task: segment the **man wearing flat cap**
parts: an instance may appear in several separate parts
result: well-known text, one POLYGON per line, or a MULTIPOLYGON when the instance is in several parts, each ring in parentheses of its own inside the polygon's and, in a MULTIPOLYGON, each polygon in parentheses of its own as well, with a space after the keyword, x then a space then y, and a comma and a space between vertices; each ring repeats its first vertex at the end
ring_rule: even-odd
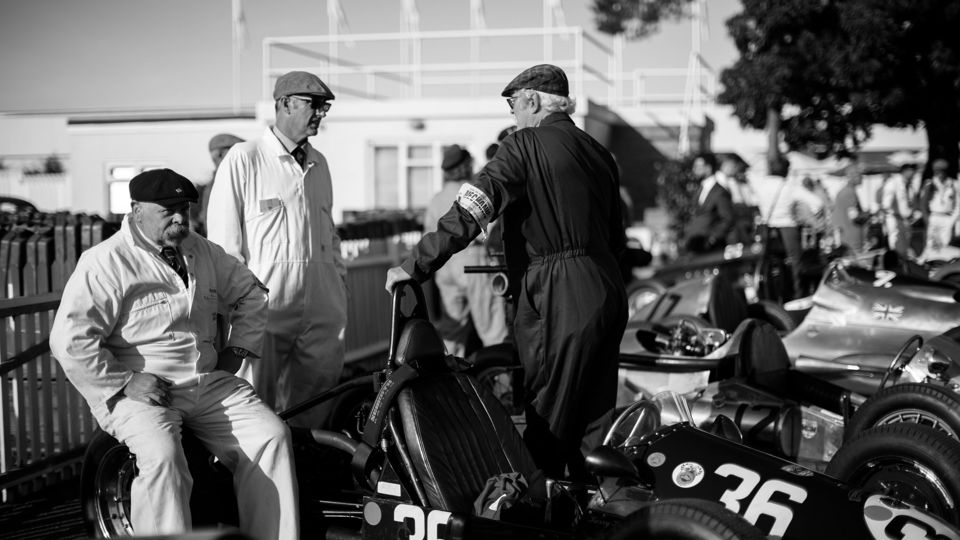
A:
POLYGON ((517 124, 517 131, 505 137, 493 159, 482 169, 473 182, 463 185, 449 211, 438 222, 437 232, 424 235, 408 260, 388 271, 386 287, 389 291, 401 279, 427 280, 454 253, 466 247, 492 219, 503 218, 504 244, 508 266, 524 269, 513 330, 525 374, 527 427, 523 435, 539 467, 550 476, 562 476, 567 469, 573 478, 585 478, 581 447, 599 444, 599 432, 615 402, 619 344, 627 318, 626 296, 617 261, 626 242, 621 222, 618 169, 609 151, 576 126, 569 115, 574 107, 565 73, 556 66, 543 64, 525 70, 502 90, 517 124))
MULTIPOLYGON (((502 343, 507 336, 504 299, 494 292, 491 282, 494 276, 487 274, 465 274, 464 266, 478 266, 491 264, 482 240, 476 239, 469 246, 452 256, 443 267, 439 268, 434 276, 445 317, 437 326, 444 340, 448 353, 464 358, 469 352, 467 346, 474 330, 483 347, 502 343)), ((430 200, 424 216, 424 232, 435 231, 437 222, 449 209, 454 202, 460 189, 473 175, 473 159, 471 153, 455 143, 445 149, 441 166, 444 179, 443 189, 430 200)))
MULTIPOLYGON (((208 184, 197 185, 197 189, 200 195, 199 204, 191 205, 191 229, 202 236, 206 236, 206 215, 209 202, 210 193, 214 179, 213 177, 208 184)), ((214 166, 214 176, 219 166, 226 154, 232 146, 240 142, 245 142, 242 138, 236 136, 228 133, 221 133, 212 137, 208 143, 208 150, 214 166)))
POLYGON ((217 245, 189 231, 189 204, 197 202, 197 191, 189 180, 169 169, 142 172, 129 183, 132 211, 125 217, 118 233, 83 253, 65 287, 50 335, 50 350, 89 405, 100 426, 135 453, 138 473, 131 486, 131 515, 135 534, 148 536, 178 534, 191 529, 190 499, 192 480, 181 444, 181 429, 187 428, 234 473, 241 529, 253 538, 298 539, 298 504, 289 429, 259 398, 249 384, 234 375, 244 356, 260 356, 268 292, 253 274, 217 245), (227 348, 215 351, 218 306, 226 313, 232 326, 227 348))
MULTIPOLYGON (((343 368, 344 350, 342 338, 346 324, 345 264, 340 252, 340 242, 332 217, 333 191, 326 158, 309 143, 307 138, 317 134, 320 123, 330 109, 334 94, 316 75, 295 70, 278 77, 274 91, 276 124, 267 128, 260 139, 236 144, 220 164, 211 192, 207 225, 209 238, 246 265, 270 288, 267 328, 262 359, 245 363, 240 374, 252 383, 264 401, 278 410, 285 409, 337 384, 343 368)), ((320 405, 289 420, 292 425, 313 428, 323 425, 328 409, 320 405)))

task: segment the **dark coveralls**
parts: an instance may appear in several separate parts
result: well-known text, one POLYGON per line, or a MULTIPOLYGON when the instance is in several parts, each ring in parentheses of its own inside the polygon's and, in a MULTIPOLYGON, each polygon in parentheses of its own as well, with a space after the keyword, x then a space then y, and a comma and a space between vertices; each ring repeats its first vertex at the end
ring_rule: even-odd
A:
POLYGON ((601 420, 615 405, 619 346, 627 318, 625 290, 616 259, 626 244, 621 222, 618 171, 610 153, 575 125, 568 115, 555 112, 543 119, 539 127, 522 129, 507 137, 491 160, 470 184, 463 186, 453 207, 439 220, 437 232, 424 235, 402 268, 419 281, 425 280, 455 252, 466 247, 490 220, 503 215, 506 247, 518 241, 512 233, 520 232, 528 261, 520 289, 515 322, 515 335, 529 399, 525 439, 538 465, 550 476, 561 477, 567 464, 574 476, 582 474, 581 442, 589 426, 601 420))

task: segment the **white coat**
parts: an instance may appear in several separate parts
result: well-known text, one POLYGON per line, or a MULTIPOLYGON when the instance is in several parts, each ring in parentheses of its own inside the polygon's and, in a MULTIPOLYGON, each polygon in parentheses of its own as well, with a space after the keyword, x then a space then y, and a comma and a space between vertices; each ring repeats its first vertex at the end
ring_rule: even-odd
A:
POLYGON ((255 394, 248 383, 216 367, 218 354, 215 348, 217 311, 227 314, 233 328, 227 345, 241 347, 259 356, 266 320, 267 293, 254 274, 210 241, 191 233, 179 246, 188 275, 188 284, 159 256, 159 247, 145 238, 127 216, 117 234, 84 252, 65 287, 50 335, 51 352, 87 402, 101 427, 129 447, 137 457, 138 473, 131 485, 131 520, 137 535, 173 535, 191 529, 189 497, 192 481, 181 445, 181 427, 186 426, 234 473, 242 530, 253 537, 295 540, 298 536, 298 508, 290 433, 285 425, 255 394), (123 396, 122 391, 135 372, 149 373, 170 381, 170 406, 149 405, 123 396))
MULTIPOLYGON (((207 221, 208 237, 250 268, 270 289, 267 332, 262 362, 246 363, 241 374, 250 381, 264 400, 280 411, 337 384, 343 368, 343 338, 347 315, 344 279, 346 271, 332 215, 333 194, 329 170, 324 156, 306 143, 306 161, 302 170, 271 129, 267 127, 261 139, 235 144, 219 166, 210 196, 207 221)), ((315 409, 290 420, 291 425, 315 428, 325 417, 323 409, 315 409)))

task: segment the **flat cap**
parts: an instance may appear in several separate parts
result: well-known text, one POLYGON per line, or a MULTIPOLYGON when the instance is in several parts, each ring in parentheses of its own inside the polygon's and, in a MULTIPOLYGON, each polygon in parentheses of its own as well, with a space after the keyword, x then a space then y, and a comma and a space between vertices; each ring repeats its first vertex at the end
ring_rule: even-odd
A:
POLYGON ((131 180, 129 184, 130 197, 132 201, 143 202, 150 202, 162 205, 168 206, 187 201, 195 203, 199 200, 199 193, 191 181, 170 169, 154 169, 140 173, 131 180))
POLYGON ((314 74, 302 71, 291 71, 281 76, 277 79, 273 95, 274 101, 283 97, 293 95, 307 95, 319 97, 328 100, 334 100, 335 96, 328 86, 324 83, 314 74))
POLYGON ((540 64, 527 69, 514 78, 504 89, 501 95, 505 97, 510 97, 518 90, 526 88, 560 96, 569 97, 569 86, 567 77, 562 68, 549 64, 540 64))
POLYGON ((216 135, 211 138, 208 145, 209 151, 212 151, 220 149, 229 148, 236 144, 244 141, 244 139, 228 133, 222 133, 216 135))
POLYGON ((454 144, 446 148, 443 155, 443 159, 441 165, 442 170, 450 170, 464 162, 472 156, 467 150, 456 144, 454 144))

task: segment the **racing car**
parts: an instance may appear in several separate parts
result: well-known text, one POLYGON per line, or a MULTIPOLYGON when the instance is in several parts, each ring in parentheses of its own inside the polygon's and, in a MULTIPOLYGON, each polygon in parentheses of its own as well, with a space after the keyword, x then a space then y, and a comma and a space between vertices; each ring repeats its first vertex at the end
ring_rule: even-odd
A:
MULTIPOLYGON (((309 430, 311 449, 298 448, 298 469, 305 520, 317 520, 304 526, 305 536, 321 538, 410 539, 580 538, 713 540, 760 539, 770 534, 785 539, 809 538, 812 531, 825 538, 890 538, 891 534, 921 534, 914 537, 960 539, 960 532, 941 518, 890 494, 857 488, 738 443, 742 435, 732 422, 719 416, 709 432, 695 427, 686 419, 670 426, 660 420, 671 415, 665 406, 642 400, 622 413, 601 446, 587 457, 588 469, 598 482, 590 486, 541 477, 508 415, 476 379, 452 369, 435 329, 427 321, 422 294, 413 282, 403 283, 414 291, 417 302, 409 316, 401 315, 399 290, 395 292, 393 328, 388 365, 368 379, 347 383, 350 390, 376 380, 376 396, 363 415, 360 429, 309 430), (308 478, 304 459, 329 450, 338 454, 346 465, 321 470, 322 486, 308 478), (830 516, 832 527, 819 527, 818 521, 830 516), (518 489, 497 489, 508 484, 518 489)), ((129 482, 135 473, 135 458, 121 445, 102 433, 92 445, 84 461, 84 500, 91 511, 88 517, 92 532, 104 538, 134 532, 129 526, 129 482)), ((338 395, 346 395, 343 385, 294 408, 295 413, 338 395)), ((207 492, 204 499, 231 500, 228 494, 207 492)))
POLYGON ((730 333, 747 317, 759 318, 775 325, 782 333, 789 356, 799 370, 817 372, 819 376, 857 393, 871 395, 877 391, 881 378, 904 343, 915 335, 926 341, 960 324, 960 290, 950 284, 912 277, 885 270, 868 270, 840 258, 830 264, 813 295, 778 306, 766 300, 747 305, 742 292, 720 274, 709 275, 679 282, 639 310, 628 326, 620 350, 628 352, 634 345, 632 335, 638 323, 664 321, 669 324, 683 318, 701 325, 720 328, 730 333))
MULTIPOLYGON (((293 430, 302 510, 302 537, 335 539, 451 539, 539 538, 546 539, 603 538, 677 538, 681 540, 759 540, 765 537, 742 518, 715 501, 680 498, 661 501, 640 485, 633 497, 638 503, 619 507, 592 498, 596 488, 545 478, 535 467, 509 415, 477 380, 452 368, 436 329, 429 323, 422 291, 413 281, 401 286, 413 289, 416 302, 409 315, 403 315, 399 288, 394 295, 393 327, 387 364, 382 371, 348 382, 281 413, 286 419, 325 401, 355 394, 360 400, 342 400, 341 410, 358 411, 359 425, 351 425, 348 414, 334 413, 336 429, 293 430), (521 499, 484 490, 493 480, 511 475, 521 475, 517 485, 531 483, 530 495, 521 499), (360 392, 368 383, 375 392, 371 402, 360 392)), ((82 500, 90 536, 104 538, 136 534, 130 520, 130 484, 136 473, 136 459, 126 447, 101 431, 88 446, 82 473, 82 500)), ((221 503, 234 500, 228 471, 212 462, 187 432, 183 439, 194 480, 192 500, 196 525, 237 524, 236 508, 221 503)))
MULTIPOLYGON (((868 476, 892 490, 901 498, 912 500, 956 522, 960 484, 954 471, 960 457, 950 405, 957 395, 931 382, 895 384, 868 399, 808 373, 793 369, 783 343, 773 326, 749 318, 731 335, 717 328, 703 328, 683 319, 674 327, 664 327, 654 323, 637 328, 635 350, 621 353, 621 379, 625 390, 618 403, 628 403, 640 395, 650 396, 665 390, 681 392, 688 399, 694 425, 708 426, 723 414, 732 419, 750 445, 860 485, 868 476), (880 460, 865 454, 879 451, 885 456, 880 460)), ((885 385, 901 377, 901 371, 916 350, 916 338, 903 346, 892 369, 883 377, 885 385)))

